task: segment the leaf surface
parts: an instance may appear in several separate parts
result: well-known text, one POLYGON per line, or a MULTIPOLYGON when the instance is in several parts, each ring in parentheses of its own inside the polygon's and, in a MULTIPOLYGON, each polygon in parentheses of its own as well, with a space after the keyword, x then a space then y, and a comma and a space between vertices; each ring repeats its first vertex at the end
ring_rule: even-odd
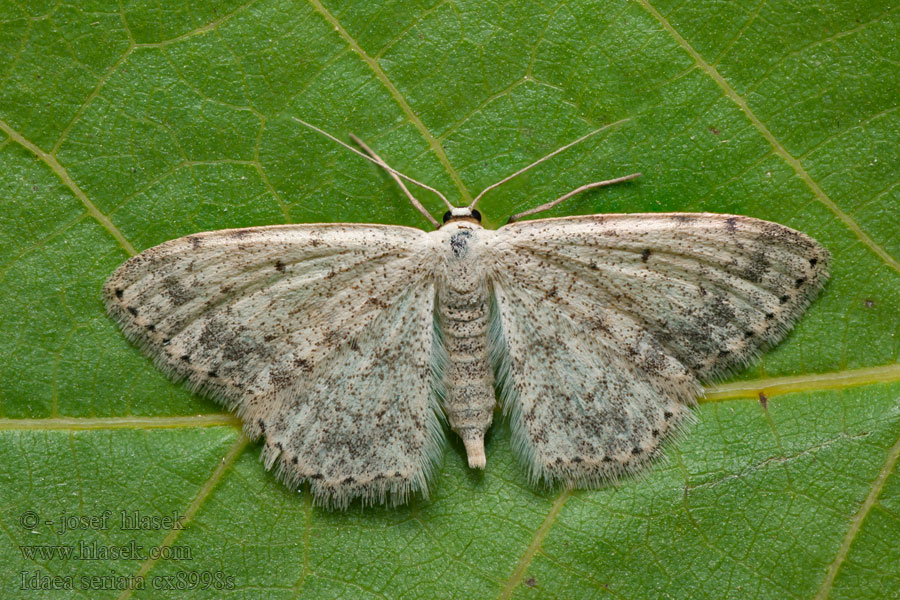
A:
MULTIPOLYGON (((541 2, 301 0, 160 4, 128 2, 0 2, 0 518, 3 597, 159 597, 153 585, 186 572, 185 597, 359 598, 877 598, 900 597, 900 483, 896 469, 900 448, 900 188, 899 11, 893 2, 755 3, 662 0, 541 2), (745 214, 797 227, 824 243, 834 255, 832 281, 792 334, 757 365, 727 381, 711 382, 690 434, 646 475, 599 491, 532 490, 511 454, 506 423, 495 423, 487 443, 488 468, 484 475, 467 470, 462 445, 452 436, 431 497, 402 508, 324 512, 284 487, 258 463, 259 447, 241 437, 238 420, 165 378, 105 318, 99 292, 103 280, 128 256, 166 240, 203 230, 293 222, 372 222, 427 226, 383 172, 291 120, 298 116, 340 136, 355 132, 397 169, 441 189, 456 203, 589 130, 630 118, 487 195, 480 206, 489 227, 587 182, 640 171, 640 182, 582 194, 545 216, 602 212, 705 211, 745 214), (131 544, 163 548, 165 557, 127 556, 88 561, 39 554, 82 543, 106 548, 131 544), (121 529, 121 513, 179 517, 184 528, 121 529), (99 516, 112 510, 110 525, 57 532, 60 516, 99 516), (145 577, 147 589, 98 588, 81 576, 145 577), (73 579, 73 591, 23 590, 34 575, 73 579), (233 577, 230 589, 191 584, 191 573, 233 577)), ((444 210, 437 198, 422 192, 423 202, 437 218, 444 210)))

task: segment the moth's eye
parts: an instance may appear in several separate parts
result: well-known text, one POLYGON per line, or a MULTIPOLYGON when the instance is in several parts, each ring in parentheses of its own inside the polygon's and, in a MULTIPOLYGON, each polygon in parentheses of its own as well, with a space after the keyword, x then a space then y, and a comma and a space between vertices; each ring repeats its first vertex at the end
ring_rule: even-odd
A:
MULTIPOLYGON (((461 214, 456 215, 455 218, 474 218, 479 224, 483 218, 478 210, 472 209, 469 215, 461 214)), ((447 211, 443 217, 443 223, 446 223, 454 218, 454 217, 451 211, 447 211)))

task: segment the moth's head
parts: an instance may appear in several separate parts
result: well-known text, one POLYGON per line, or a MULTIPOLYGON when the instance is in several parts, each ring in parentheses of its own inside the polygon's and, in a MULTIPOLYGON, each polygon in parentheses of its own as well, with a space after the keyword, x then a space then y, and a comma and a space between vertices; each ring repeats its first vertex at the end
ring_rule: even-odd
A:
POLYGON ((447 223, 464 221, 479 224, 481 223, 481 215, 478 210, 468 207, 455 207, 445 213, 443 217, 443 224, 446 225, 447 223))

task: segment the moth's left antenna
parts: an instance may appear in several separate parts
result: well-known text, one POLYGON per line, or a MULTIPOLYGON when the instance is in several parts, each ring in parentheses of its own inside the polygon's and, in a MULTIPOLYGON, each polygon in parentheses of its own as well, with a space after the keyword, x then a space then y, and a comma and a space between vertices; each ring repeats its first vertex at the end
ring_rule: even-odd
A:
POLYGON ((569 198, 582 192, 591 189, 621 183, 635 179, 641 176, 641 173, 634 173, 628 175, 608 180, 589 183, 581 186, 573 190, 554 200, 528 210, 513 215, 508 219, 507 223, 512 223, 526 216, 529 216, 549 209, 569 198))
POLYGON ((440 198, 451 211, 454 207, 441 192, 430 186, 412 178, 394 169, 357 138, 351 134, 352 139, 371 155, 367 155, 325 131, 296 117, 291 118, 309 128, 327 137, 340 145, 388 171, 399 184, 415 207, 435 226, 439 227, 438 222, 426 211, 422 205, 411 193, 401 180, 403 179, 435 194, 440 198))
MULTIPOLYGON (((628 117, 596 129, 546 155, 510 175, 487 187, 478 194, 468 208, 473 210, 477 203, 486 193, 562 152, 600 132, 630 120, 628 117)), ((527 214, 531 214, 545 210, 580 192, 596 187, 600 187, 636 178, 641 174, 637 173, 627 176, 605 181, 591 183, 580 187, 555 200, 534 209, 512 216, 510 222, 527 214)))

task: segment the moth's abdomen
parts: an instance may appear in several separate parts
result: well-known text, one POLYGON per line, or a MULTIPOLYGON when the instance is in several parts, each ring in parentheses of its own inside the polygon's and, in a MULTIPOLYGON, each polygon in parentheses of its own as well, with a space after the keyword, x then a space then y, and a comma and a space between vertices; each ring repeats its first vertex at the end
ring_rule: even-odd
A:
POLYGON ((446 392, 444 407, 450 426, 464 440, 470 467, 485 468, 485 459, 483 441, 484 435, 491 423, 495 403, 494 382, 487 346, 487 339, 489 296, 483 282, 476 282, 472 289, 450 287, 468 282, 457 280, 439 290, 438 299, 441 327, 449 359, 444 372, 444 381, 446 392))

